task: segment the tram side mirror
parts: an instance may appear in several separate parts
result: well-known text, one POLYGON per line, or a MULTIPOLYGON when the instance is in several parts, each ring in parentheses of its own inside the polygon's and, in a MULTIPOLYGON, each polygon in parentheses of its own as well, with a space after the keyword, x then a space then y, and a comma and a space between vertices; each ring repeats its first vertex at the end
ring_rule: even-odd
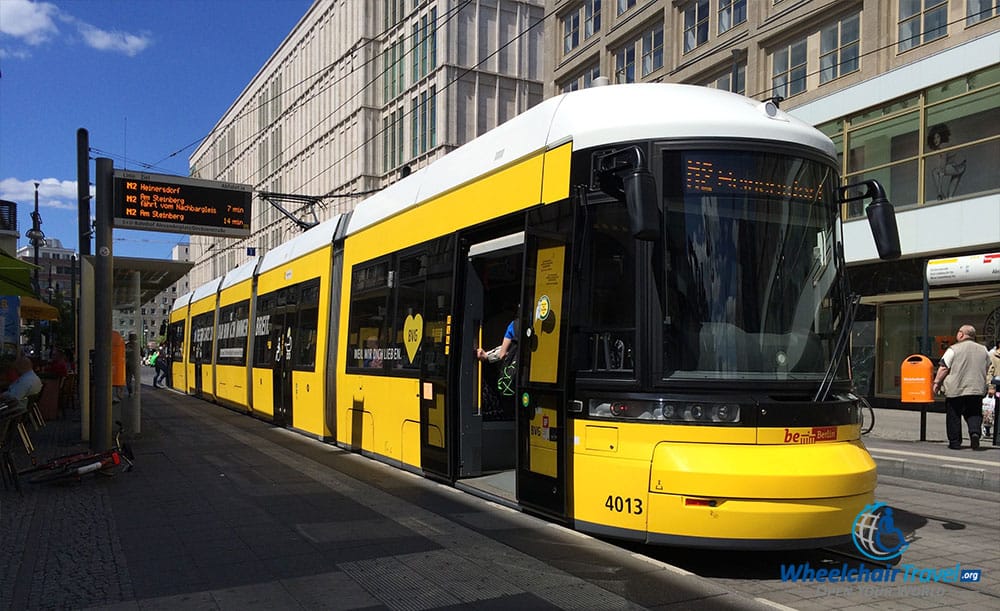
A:
POLYGON ((640 240, 652 241, 660 238, 659 210, 657 204, 657 195, 655 179, 650 171, 643 169, 628 172, 623 178, 623 184, 625 201, 630 221, 630 228, 634 237, 640 240))
POLYGON ((838 188, 838 198, 841 203, 869 198, 871 202, 865 210, 878 253, 880 258, 885 260, 898 259, 901 255, 901 249, 897 225, 893 206, 888 200, 880 183, 874 179, 838 188), (859 187, 866 187, 863 195, 850 195, 856 192, 859 187))

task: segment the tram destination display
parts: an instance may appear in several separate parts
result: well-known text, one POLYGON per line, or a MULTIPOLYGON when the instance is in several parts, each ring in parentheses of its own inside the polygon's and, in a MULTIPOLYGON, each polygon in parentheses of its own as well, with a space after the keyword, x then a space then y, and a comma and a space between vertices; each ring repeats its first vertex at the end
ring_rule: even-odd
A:
POLYGON ((227 237, 248 237, 250 233, 250 216, 252 196, 252 186, 175 176, 116 170, 114 174, 114 227, 120 228, 227 237))

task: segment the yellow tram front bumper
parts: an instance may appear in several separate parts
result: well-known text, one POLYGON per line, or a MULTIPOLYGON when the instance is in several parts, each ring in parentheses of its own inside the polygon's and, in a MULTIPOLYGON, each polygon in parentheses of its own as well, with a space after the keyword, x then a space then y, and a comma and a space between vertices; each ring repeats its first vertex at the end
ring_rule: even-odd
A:
POLYGON ((647 520, 648 542, 695 544, 710 539, 720 546, 727 542, 736 546, 780 546, 798 541, 807 546, 812 542, 824 544, 848 538, 855 517, 864 506, 872 501, 876 480, 876 465, 860 441, 804 445, 748 445, 668 443, 656 444, 651 465, 647 520))

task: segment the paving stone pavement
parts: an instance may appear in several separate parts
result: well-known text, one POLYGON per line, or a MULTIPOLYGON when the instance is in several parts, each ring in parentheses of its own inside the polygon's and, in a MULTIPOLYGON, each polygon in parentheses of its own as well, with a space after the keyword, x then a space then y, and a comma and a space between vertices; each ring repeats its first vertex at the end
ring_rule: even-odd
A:
MULTIPOLYGON (((70 485, 26 485, 23 494, 0 490, 0 609, 213 609, 244 608, 419 609, 447 608, 512 609, 767 608, 762 600, 728 591, 727 585, 688 575, 597 540, 580 535, 387 466, 183 395, 143 388, 143 434, 133 440, 137 469, 111 477, 92 476, 70 485)), ((1000 450, 949 452, 936 439, 919 443, 913 418, 879 413, 877 430, 865 440, 883 471, 890 469, 927 481, 955 481, 956 468, 987 491, 1000 473, 1000 450)), ((78 413, 71 413, 34 433, 39 455, 47 457, 82 448, 78 413)))

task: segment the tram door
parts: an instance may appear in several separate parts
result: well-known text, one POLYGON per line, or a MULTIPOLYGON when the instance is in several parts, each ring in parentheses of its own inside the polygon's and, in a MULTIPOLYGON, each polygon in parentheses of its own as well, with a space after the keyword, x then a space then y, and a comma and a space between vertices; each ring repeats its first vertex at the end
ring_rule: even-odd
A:
POLYGON ((568 241, 572 228, 572 218, 567 206, 551 206, 531 213, 528 220, 524 264, 524 289, 520 332, 522 344, 517 389, 517 421, 518 441, 517 492, 520 503, 556 517, 564 516, 566 511, 567 463, 567 378, 565 368, 566 329, 570 283, 570 251, 568 241))
MULTIPOLYGON (((292 422, 292 405, 293 401, 292 384, 292 359, 296 321, 296 312, 293 305, 279 305, 271 317, 272 345, 274 352, 272 364, 273 404, 273 423, 278 426, 290 426, 292 422)), ((279 304, 282 297, 279 293, 279 304)))

